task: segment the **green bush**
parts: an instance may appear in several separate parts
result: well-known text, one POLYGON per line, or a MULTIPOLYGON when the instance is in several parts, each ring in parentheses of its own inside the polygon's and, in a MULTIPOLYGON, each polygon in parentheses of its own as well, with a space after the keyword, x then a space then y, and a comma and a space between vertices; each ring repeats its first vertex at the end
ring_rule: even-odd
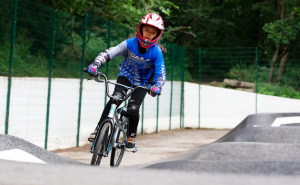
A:
MULTIPOLYGON (((227 77, 231 79, 248 82, 252 82, 255 83, 256 81, 256 69, 255 65, 252 65, 248 66, 242 63, 240 63, 230 69, 231 70, 227 73, 227 77)), ((256 67, 258 68, 257 78, 258 82, 267 82, 269 77, 270 69, 265 66, 260 66, 256 67)))
MULTIPOLYGON (((30 49, 28 49, 32 46, 33 40, 29 38, 28 39, 28 34, 25 32, 20 32, 18 37, 16 37, 15 42, 14 52, 13 59, 13 67, 12 65, 13 72, 13 76, 29 76, 42 77, 47 76, 48 72, 47 67, 48 69, 48 61, 44 59, 38 51, 35 56, 31 54, 30 49)), ((0 75, 3 76, 7 76, 8 74, 9 67, 10 49, 10 43, 8 40, 4 40, 3 45, 0 45, 0 75)))
POLYGON ((283 97, 287 98, 300 99, 300 92, 295 90, 293 87, 287 86, 288 85, 283 86, 279 84, 272 84, 261 82, 259 84, 258 82, 257 89, 258 93, 261 94, 276 96, 283 97))
POLYGON ((246 66, 245 64, 241 63, 231 68, 227 75, 228 75, 227 77, 231 79, 242 81, 253 82, 255 82, 256 77, 255 76, 255 66, 246 66))
MULTIPOLYGON (((277 96, 296 99, 300 99, 300 92, 296 90, 299 88, 300 81, 298 73, 298 69, 294 67, 294 68, 290 65, 291 66, 287 66, 285 75, 280 82, 269 84, 271 83, 267 83, 269 77, 270 69, 265 66, 258 66, 258 74, 257 72, 258 79, 257 77, 258 85, 257 83, 258 88, 257 90, 259 94, 261 94, 277 96)), ((243 81, 247 82, 251 82, 255 83, 256 79, 255 66, 247 66, 244 64, 238 64, 232 68, 229 72, 227 77, 231 79, 243 81)), ((278 75, 275 71, 274 76, 278 75)))

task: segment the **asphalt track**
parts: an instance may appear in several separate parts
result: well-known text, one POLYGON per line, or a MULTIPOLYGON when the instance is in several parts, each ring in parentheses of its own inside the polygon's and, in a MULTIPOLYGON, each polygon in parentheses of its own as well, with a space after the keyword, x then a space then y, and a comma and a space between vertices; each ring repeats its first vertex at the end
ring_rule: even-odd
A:
POLYGON ((242 184, 246 185, 255 184, 300 184, 300 141, 299 137, 300 133, 300 113, 275 113, 273 114, 262 114, 250 115, 246 118, 235 128, 226 135, 215 142, 204 146, 198 147, 176 158, 170 158, 169 160, 148 166, 142 170, 138 169, 111 169, 95 167, 91 167, 85 164, 65 158, 45 150, 26 141, 9 135, 0 135, 0 153, 14 149, 19 149, 41 160, 48 164, 39 164, 0 160, 0 184, 75 184, 99 183, 114 184, 118 183, 127 184, 134 184, 139 183, 146 184, 170 184, 174 185, 179 184, 231 184, 229 185, 242 184))
POLYGON ((300 127, 296 125, 300 124, 300 113, 275 113, 273 114, 262 114, 250 115, 246 118, 235 128, 226 135, 221 138, 214 143, 196 148, 193 152, 176 160, 154 164, 145 168, 149 169, 158 169, 182 171, 204 172, 246 174, 275 175, 300 175, 300 127), (293 123, 284 124, 284 119, 276 127, 272 127, 277 118, 291 118, 297 118, 295 122, 291 120, 289 121, 293 123))

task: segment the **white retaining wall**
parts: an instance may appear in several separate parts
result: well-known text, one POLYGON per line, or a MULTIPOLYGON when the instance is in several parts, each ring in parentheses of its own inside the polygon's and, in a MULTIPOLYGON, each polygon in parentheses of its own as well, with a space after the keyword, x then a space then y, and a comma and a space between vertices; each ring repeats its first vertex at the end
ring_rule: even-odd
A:
MULTIPOLYGON (((12 81, 9 122, 9 134, 22 138, 39 146, 44 148, 45 136, 48 82, 48 78, 32 78, 28 77, 20 78, 14 77, 12 81)), ((256 94, 252 93, 233 90, 209 86, 201 85, 200 102, 200 126, 207 128, 233 128, 243 120, 247 115, 256 113, 256 94)), ((66 79, 52 78, 50 110, 48 140, 48 149, 51 150, 76 146, 76 140, 78 117, 79 89, 79 79, 66 79)), ((104 107, 104 84, 84 80, 83 88, 81 114, 80 137, 79 145, 85 144, 89 135, 94 129, 99 119, 104 107)), ((184 87, 185 94, 184 101, 184 126, 195 128, 199 127, 199 86, 196 84, 185 82, 184 87)), ((300 112, 300 100, 261 95, 257 95, 257 112, 300 112)), ((170 117, 170 82, 166 82, 163 88, 162 94, 159 98, 159 108, 158 131, 169 129, 170 117)), ((151 133, 156 131, 156 123, 157 99, 147 95, 144 102, 144 133, 151 133)), ((176 129, 180 127, 180 104, 181 82, 173 82, 172 120, 171 129, 176 129)), ((5 124, 6 105, 7 93, 7 77, 0 77, 0 134, 4 134, 5 124)), ((141 122, 138 128, 138 133, 141 133, 141 122)), ((113 90, 113 85, 110 85, 111 93, 113 90)))
MULTIPOLYGON (((245 118, 250 114, 256 114, 256 94, 248 92, 210 86, 205 85, 201 85, 200 100, 200 127, 221 129, 226 128, 232 129, 236 126, 245 118)), ((300 112, 300 100, 280 97, 257 94, 257 113, 275 113, 296 112, 300 112)), ((184 127, 195 127, 196 121, 199 125, 199 108, 198 104, 199 100, 199 85, 192 83, 185 82, 184 87, 185 92, 184 102, 185 100, 184 108, 184 127)))

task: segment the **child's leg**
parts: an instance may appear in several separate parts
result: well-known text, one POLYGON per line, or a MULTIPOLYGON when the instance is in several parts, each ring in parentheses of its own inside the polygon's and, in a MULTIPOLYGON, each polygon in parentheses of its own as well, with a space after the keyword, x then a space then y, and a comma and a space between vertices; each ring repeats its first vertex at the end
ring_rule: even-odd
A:
MULTIPOLYGON (((100 119, 98 123, 98 125, 108 116, 111 106, 112 102, 111 98, 106 105, 103 111, 100 119)), ((115 91, 114 89, 113 95, 115 95, 119 96, 123 98, 127 91, 128 90, 124 87, 120 86, 115 86, 115 91)), ((117 83, 125 85, 130 87, 132 85, 128 79, 127 78, 123 76, 119 76, 117 80, 117 83)), ((89 141, 93 141, 95 137, 96 133, 96 129, 90 136, 88 139, 89 141)), ((116 105, 119 106, 120 104, 116 105)))
POLYGON ((138 125, 139 121, 139 112, 140 106, 142 103, 144 99, 147 92, 145 90, 141 89, 138 89, 132 93, 131 98, 128 103, 127 110, 127 112, 129 116, 129 126, 127 134, 128 134, 128 141, 126 146, 126 150, 130 151, 134 150, 135 146, 135 139, 138 125))
MULTIPOLYGON (((128 90, 127 89, 127 88, 120 86, 115 85, 115 91, 114 89, 113 95, 115 95, 119 96, 123 98, 126 94, 128 90)), ((106 105, 104 109, 100 119, 98 123, 99 124, 106 118, 107 118, 108 115, 111 107, 112 102, 111 98, 106 105)), ((117 83, 125 85, 131 87, 132 84, 130 82, 127 78, 123 76, 119 76, 117 80, 117 83)), ((119 108, 120 103, 117 105, 119 108)))

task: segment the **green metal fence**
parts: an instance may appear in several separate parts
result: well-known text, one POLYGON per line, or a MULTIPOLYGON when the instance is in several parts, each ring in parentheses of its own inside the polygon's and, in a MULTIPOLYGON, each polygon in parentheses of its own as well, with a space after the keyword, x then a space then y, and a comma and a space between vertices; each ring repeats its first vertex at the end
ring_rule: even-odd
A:
MULTIPOLYGON (((86 13, 84 17, 79 17, 25 0, 0 0, 0 70, 1 88, 0 95, 0 133, 13 134, 25 138, 32 137, 44 139, 43 146, 47 149, 49 133, 57 135, 77 133, 74 139, 78 147, 81 131, 88 120, 93 120, 92 124, 96 124, 107 101, 104 90, 100 92, 96 91, 88 97, 84 93, 87 88, 84 80, 90 77, 82 72, 82 68, 88 66, 101 51, 118 44, 129 37, 135 37, 135 29, 131 29, 94 15, 86 13), (85 101, 99 96, 104 99, 91 106, 85 101), (88 118, 82 111, 90 109, 96 112, 88 118), (25 89, 17 92, 15 86, 25 89), (47 84, 40 81, 47 79, 47 84), (77 86, 71 85, 74 80, 77 86), (33 79, 36 83, 30 84, 33 79), (31 88, 21 86, 24 84, 31 88), (34 101, 36 105, 31 106, 34 101)), ((270 81, 271 59, 257 59, 257 48, 184 48, 172 43, 162 42, 168 50, 164 57, 167 75, 167 82, 162 90, 168 93, 167 97, 161 98, 157 97, 154 102, 145 100, 141 108, 141 134, 144 135, 144 123, 147 118, 155 118, 155 129, 157 133, 162 124, 168 123, 168 129, 190 127, 190 122, 197 122, 200 129, 203 112, 207 115, 214 116, 214 108, 208 106, 204 109, 200 107, 206 99, 215 99, 214 94, 203 94, 200 85, 206 85, 234 89, 238 89, 225 84, 224 79, 234 80, 253 83, 254 87, 249 89, 245 88, 239 90, 255 92, 254 106, 249 113, 257 113, 257 94, 260 93, 300 99, 299 91, 300 81, 298 73, 300 60, 287 60, 286 62, 279 60, 274 63, 274 70, 272 84, 270 81), (155 103, 155 110, 148 108, 147 104, 155 103), (197 104, 197 108, 185 105, 197 104), (160 121, 160 117, 167 118, 160 121)), ((101 67, 100 71, 107 75, 109 79, 116 79, 118 75, 118 67, 123 57, 118 57, 101 67)), ((240 99, 240 109, 249 108, 245 99, 240 99)), ((235 110, 231 105, 222 108, 227 111, 235 110)))
MULTIPOLYGON (((216 104, 205 106, 205 110, 201 110, 201 101, 208 99, 216 99, 216 94, 208 93, 210 94, 205 94, 201 93, 201 85, 206 85, 225 88, 224 79, 241 80, 236 78, 231 76, 232 71, 235 67, 241 65, 247 68, 250 66, 256 66, 257 59, 256 48, 214 48, 186 48, 185 57, 185 82, 197 83, 198 87, 194 86, 193 92, 185 92, 188 93, 187 97, 198 97, 186 104, 192 104, 196 99, 198 106, 196 110, 195 107, 185 108, 186 113, 184 115, 188 117, 194 117, 194 120, 198 122, 198 129, 201 125, 201 112, 206 111, 208 115, 214 116, 216 113, 215 108, 216 104), (198 115, 197 118, 194 115, 198 115)), ((237 109, 237 105, 225 105, 221 102, 216 106, 223 107, 224 110, 229 111, 232 109, 237 109)), ((251 68, 250 73, 252 74, 256 74, 255 68, 251 68)), ((257 79, 253 78, 246 82, 251 82, 255 83, 257 79)), ((242 102, 240 105, 242 110, 244 105, 242 102)), ((241 102, 245 101, 247 99, 240 99, 241 102)), ((225 97, 227 100, 233 97, 225 97)), ((253 112, 249 112, 249 114, 257 112, 253 110, 253 112)), ((189 101, 189 99, 185 99, 185 101, 189 101)))
MULTIPOLYGON (((125 27, 91 14, 86 13, 84 17, 79 17, 57 10, 46 7, 24 0, 19 1, 15 0, 1 0, 0 12, 1 44, 1 62, 0 75, 8 79, 6 98, 1 100, 1 107, 6 105, 5 115, 5 120, 1 120, 1 127, 4 127, 4 134, 14 134, 24 138, 28 137, 28 130, 35 133, 33 137, 44 138, 44 147, 47 148, 48 138, 49 132, 55 135, 77 133, 76 144, 78 147, 80 133, 83 90, 83 80, 90 77, 82 72, 82 68, 88 66, 100 52, 110 47, 115 46, 126 39, 130 36, 135 36, 135 30, 125 27), (33 86, 31 92, 22 92, 22 94, 10 96, 17 92, 12 90, 12 78, 15 86, 21 85, 23 78, 19 81, 14 79, 18 77, 41 78, 47 78, 49 82, 42 87, 33 86), (20 101, 18 106, 16 97, 22 98, 22 96, 31 96, 35 99, 41 99, 41 104, 47 104, 42 108, 38 105, 32 110, 32 114, 36 114, 33 121, 29 115, 25 115, 27 112, 25 103, 32 104, 30 100, 27 102, 20 101), (79 79, 78 89, 68 84, 64 84, 58 83, 60 79, 66 78, 73 79, 79 79), (71 97, 64 95, 69 91, 77 91, 78 95, 71 97), (54 112, 61 112, 59 116, 53 118, 54 112), (43 88, 43 92, 35 91, 39 88, 43 88), (40 124, 32 124, 34 120, 40 124), (75 102, 79 102, 77 106, 75 102), (14 118, 18 115, 18 119, 14 118), (73 126, 75 122, 77 126, 73 126)), ((173 74, 167 78, 172 82, 182 80, 184 60, 184 48, 175 45, 167 42, 166 47, 171 48, 165 56, 167 73, 173 74), (177 59, 175 64, 174 58, 177 59)), ((118 75, 118 66, 122 60, 121 56, 102 66, 101 72, 106 74, 109 79, 116 79, 118 75)), ((98 92, 104 98, 103 105, 99 107, 98 114, 94 116, 94 124, 96 124, 101 114, 101 112, 107 100, 104 92, 98 92)), ((157 106, 156 113, 152 116, 157 118, 156 125, 156 132, 158 130, 159 107, 157 106)), ((172 106, 168 106, 170 110, 170 118, 172 115, 172 106)), ((144 114, 144 105, 142 108, 142 119, 144 114)), ((159 104, 159 98, 157 98, 157 105, 159 104)), ((172 97, 172 86, 170 91, 172 97)), ((170 119, 170 129, 172 124, 170 119)), ((175 100, 179 102, 183 100, 175 100)))

